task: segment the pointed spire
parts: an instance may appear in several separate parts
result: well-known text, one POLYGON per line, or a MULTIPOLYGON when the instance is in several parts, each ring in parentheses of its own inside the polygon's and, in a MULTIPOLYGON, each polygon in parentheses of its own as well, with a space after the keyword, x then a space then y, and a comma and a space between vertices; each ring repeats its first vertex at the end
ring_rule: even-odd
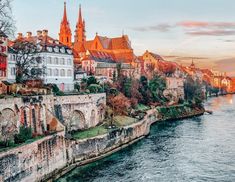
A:
POLYGON ((83 23, 82 17, 82 13, 81 4, 79 6, 79 18, 78 23, 81 24, 83 23))
POLYGON ((68 22, 67 15, 66 4, 66 0, 64 3, 64 11, 63 20, 62 21, 66 23, 68 22))
POLYGON ((72 36, 70 27, 69 22, 67 16, 66 2, 64 2, 64 12, 62 21, 60 26, 59 41, 63 44, 67 46, 71 47, 72 43, 71 42, 71 36, 72 36))

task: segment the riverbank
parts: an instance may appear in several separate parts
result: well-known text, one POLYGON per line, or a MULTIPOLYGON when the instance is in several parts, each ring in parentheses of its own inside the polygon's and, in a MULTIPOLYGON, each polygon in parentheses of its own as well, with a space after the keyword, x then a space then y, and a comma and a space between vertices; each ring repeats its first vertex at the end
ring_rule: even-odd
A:
POLYGON ((68 166, 58 171, 51 177, 47 179, 48 181, 57 179, 61 177, 72 170, 76 168, 96 161, 108 156, 118 151, 135 143, 143 138, 149 134, 151 125, 157 122, 183 119, 198 116, 204 114, 205 111, 203 107, 193 107, 189 105, 176 105, 178 106, 164 107, 160 107, 148 110, 146 116, 140 121, 136 123, 120 129, 114 130, 109 133, 104 135, 82 140, 77 140, 73 142, 72 147, 74 150, 75 148, 73 158, 68 166), (81 146, 86 146, 87 150, 81 151, 77 151, 83 147, 81 146))
POLYGON ((162 107, 154 108, 147 111, 144 118, 130 125, 114 129, 104 134, 95 137, 83 139, 66 139, 63 133, 59 133, 55 135, 40 140, 31 144, 16 148, 0 154, 0 181, 51 181, 57 179, 63 175, 77 167, 90 163, 103 158, 128 146, 138 141, 149 134, 151 125, 156 122, 166 120, 183 119, 188 117, 192 117, 204 114, 204 108, 200 107, 193 107, 189 105, 178 105, 180 106, 162 107))
POLYGON ((234 120, 235 114, 234 110, 235 106, 235 95, 227 95, 208 99, 205 103, 205 108, 209 110, 213 110, 213 115, 206 114, 201 116, 170 122, 159 122, 153 125, 149 135, 140 141, 110 156, 90 164, 77 168, 60 178, 57 182, 94 181, 106 182, 111 181, 121 181, 125 182, 136 181, 140 182, 153 181, 158 181, 162 182, 175 181, 185 182, 192 181, 235 181, 235 160, 234 156, 235 148, 235 124, 234 120))

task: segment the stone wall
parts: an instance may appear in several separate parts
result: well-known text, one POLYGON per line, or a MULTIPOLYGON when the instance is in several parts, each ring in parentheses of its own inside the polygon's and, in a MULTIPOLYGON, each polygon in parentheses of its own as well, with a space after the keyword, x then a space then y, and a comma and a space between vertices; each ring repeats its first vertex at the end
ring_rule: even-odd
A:
POLYGON ((62 116, 61 120, 67 127, 69 131, 85 129, 96 126, 98 124, 102 122, 104 118, 106 102, 106 94, 92 94, 88 95, 82 95, 66 96, 56 97, 55 102, 55 106, 60 109, 61 114, 57 113, 62 116))
POLYGON ((8 139, 12 138, 13 135, 19 131, 20 126, 32 127, 33 133, 41 135, 46 131, 62 131, 66 127, 70 130, 75 130, 88 128, 93 127, 103 121, 104 117, 106 102, 106 94, 91 94, 89 95, 80 95, 68 96, 54 97, 53 95, 35 96, 27 96, 19 98, 0 99, 0 141, 3 136, 5 132, 9 134, 8 139))
MULTIPOLYGON (((56 134, 58 135, 48 137, 33 143, 9 151, 4 153, 0 153, 0 181, 35 181, 55 179, 67 172, 75 167, 95 161, 121 149, 122 148, 127 146, 149 134, 150 126, 155 122, 159 121, 159 111, 155 108, 148 111, 145 117, 141 120, 131 125, 113 130, 106 134, 92 138, 80 140, 74 140, 64 139, 64 133, 56 134)), ((204 110, 199 108, 195 110, 187 109, 183 111, 189 111, 180 118, 203 114, 204 110)), ((171 110, 173 107, 170 107, 171 110)))
POLYGON ((22 146, 8 151, 9 152, 0 153, 0 181, 16 182, 21 181, 39 181, 43 179, 43 178, 57 169, 65 167, 67 161, 66 156, 66 149, 64 137, 64 132, 61 132, 53 136, 49 136, 33 143, 22 146))

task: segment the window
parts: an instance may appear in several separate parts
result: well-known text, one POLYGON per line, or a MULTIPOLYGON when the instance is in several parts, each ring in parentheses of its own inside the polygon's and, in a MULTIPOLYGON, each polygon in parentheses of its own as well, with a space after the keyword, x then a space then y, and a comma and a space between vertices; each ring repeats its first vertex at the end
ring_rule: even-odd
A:
POLYGON ((49 68, 47 71, 47 75, 50 76, 52 76, 52 70, 49 68))
POLYGON ((55 63, 54 64, 58 65, 59 63, 59 62, 58 58, 56 58, 54 59, 55 63))
POLYGON ((60 70, 56 69, 54 71, 54 76, 59 76, 59 71, 60 70))
POLYGON ((48 57, 48 64, 52 64, 52 58, 50 57, 48 57))
POLYGON ((61 65, 65 65, 65 59, 63 58, 61 58, 60 63, 61 65))
POLYGON ((70 70, 67 71, 67 76, 70 76, 68 77, 72 76, 72 71, 70 70))
POLYGON ((12 76, 16 75, 16 68, 11 68, 11 75, 14 75, 12 76))
POLYGON ((68 59, 68 65, 72 65, 72 60, 70 59, 68 59))
POLYGON ((61 70, 60 71, 60 76, 64 77, 65 75, 65 70, 63 69, 61 70))

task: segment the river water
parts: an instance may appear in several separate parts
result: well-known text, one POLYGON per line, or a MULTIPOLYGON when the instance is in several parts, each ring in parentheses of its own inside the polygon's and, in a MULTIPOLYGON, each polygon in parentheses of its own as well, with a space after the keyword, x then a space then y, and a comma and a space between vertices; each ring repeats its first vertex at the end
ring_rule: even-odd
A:
POLYGON ((158 123, 152 126, 150 135, 139 142, 109 157, 94 163, 74 170, 59 180, 59 182, 148 182, 187 182, 192 181, 199 182, 204 181, 217 182, 235 182, 235 98, 234 94, 215 98, 210 98, 205 104, 206 109, 213 110, 213 115, 207 115, 179 121, 167 122, 158 123))

